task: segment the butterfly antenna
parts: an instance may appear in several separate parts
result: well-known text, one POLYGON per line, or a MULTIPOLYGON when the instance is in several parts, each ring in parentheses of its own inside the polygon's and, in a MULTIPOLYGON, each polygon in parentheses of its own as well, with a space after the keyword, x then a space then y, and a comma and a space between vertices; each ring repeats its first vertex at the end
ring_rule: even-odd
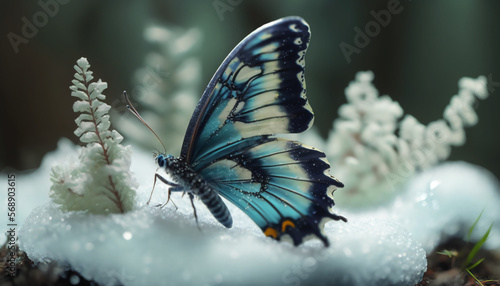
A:
POLYGON ((154 132, 152 128, 148 125, 135 108, 130 101, 126 92, 125 90, 124 93, 124 97, 127 103, 126 108, 133 114, 150 130, 156 137, 159 141, 163 147, 164 151, 164 153, 166 153, 166 149, 164 144, 157 134, 154 132))

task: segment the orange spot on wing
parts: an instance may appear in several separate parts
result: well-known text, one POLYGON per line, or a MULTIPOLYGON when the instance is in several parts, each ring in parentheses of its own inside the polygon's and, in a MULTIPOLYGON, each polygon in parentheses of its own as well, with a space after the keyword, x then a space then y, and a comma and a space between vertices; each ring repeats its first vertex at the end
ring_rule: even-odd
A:
POLYGON ((293 222, 289 220, 285 220, 284 222, 283 220, 282 227, 282 232, 285 232, 286 227, 288 226, 295 227, 294 223, 293 222))
POLYGON ((273 228, 269 227, 264 231, 264 234, 269 237, 274 237, 272 238, 277 239, 278 235, 277 230, 273 228))

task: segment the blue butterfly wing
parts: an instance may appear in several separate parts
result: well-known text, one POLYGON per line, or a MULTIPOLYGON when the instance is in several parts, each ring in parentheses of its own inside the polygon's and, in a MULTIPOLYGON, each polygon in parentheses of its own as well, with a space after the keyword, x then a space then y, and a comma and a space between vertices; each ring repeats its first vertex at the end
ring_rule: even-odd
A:
POLYGON ((188 127, 180 155, 195 172, 199 174, 221 195, 236 205, 252 218, 265 234, 279 240, 287 236, 291 237, 295 245, 300 244, 305 238, 315 236, 321 239, 327 245, 328 241, 322 232, 324 221, 346 219, 331 212, 334 188, 344 186, 328 174, 329 166, 324 153, 296 142, 272 137, 276 134, 297 133, 305 131, 312 125, 313 113, 305 95, 304 60, 310 37, 309 25, 299 17, 287 17, 262 26, 240 42, 224 61, 210 82, 195 110, 188 127))
POLYGON ((329 220, 346 220, 330 211, 334 204, 332 197, 335 189, 344 186, 328 173, 330 167, 324 153, 295 141, 277 138, 271 138, 268 142, 241 150, 225 158, 212 163, 200 173, 219 193, 241 209, 259 226, 266 235, 280 240, 288 236, 296 246, 306 239, 316 236, 328 246, 328 241, 323 232, 323 224, 329 220))
POLYGON ((258 140, 262 136, 287 133, 297 133, 307 130, 312 124, 313 114, 305 96, 304 59, 310 36, 309 27, 300 17, 287 17, 263 26, 246 37, 226 58, 210 82, 195 110, 182 146, 181 155, 194 169, 203 169, 207 163, 239 149, 241 145, 254 144, 254 142, 244 142, 258 140))

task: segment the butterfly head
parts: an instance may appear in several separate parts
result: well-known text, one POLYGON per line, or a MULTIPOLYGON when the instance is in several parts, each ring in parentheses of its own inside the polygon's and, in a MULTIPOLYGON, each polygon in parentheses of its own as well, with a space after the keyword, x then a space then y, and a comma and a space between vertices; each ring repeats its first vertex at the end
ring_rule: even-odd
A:
POLYGON ((168 168, 172 165, 174 160, 175 160, 174 156, 169 154, 167 155, 163 154, 159 154, 155 159, 159 167, 164 167, 168 168))

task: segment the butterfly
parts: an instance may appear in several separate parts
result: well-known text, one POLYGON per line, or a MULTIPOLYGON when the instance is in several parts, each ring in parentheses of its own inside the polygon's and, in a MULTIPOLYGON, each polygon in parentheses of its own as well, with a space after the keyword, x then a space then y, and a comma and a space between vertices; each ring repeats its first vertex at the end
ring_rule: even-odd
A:
POLYGON ((265 235, 277 240, 287 240, 297 245, 310 238, 319 238, 327 247, 329 243, 323 230, 324 224, 329 220, 348 220, 343 217, 333 213, 333 192, 344 184, 329 174, 330 166, 323 152, 296 141, 275 137, 276 134, 301 133, 312 125, 314 115, 306 97, 304 70, 305 66, 304 60, 310 37, 309 25, 300 17, 287 17, 269 23, 257 29, 241 41, 225 59, 207 86, 190 120, 179 157, 161 154, 154 160, 172 177, 172 182, 156 173, 155 178, 169 185, 169 192, 183 192, 188 194, 196 214, 193 198, 198 197, 218 221, 227 228, 232 227, 232 217, 221 196, 237 206, 259 226, 265 235))

